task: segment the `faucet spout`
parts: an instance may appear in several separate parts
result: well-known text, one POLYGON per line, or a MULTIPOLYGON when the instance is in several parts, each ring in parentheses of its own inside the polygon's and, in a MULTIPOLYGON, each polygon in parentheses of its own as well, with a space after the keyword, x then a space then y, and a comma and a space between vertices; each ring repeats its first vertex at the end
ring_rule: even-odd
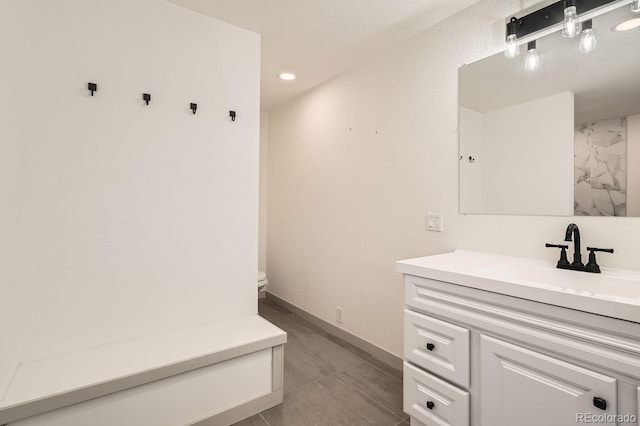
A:
POLYGON ((580 235, 579 227, 574 223, 570 223, 566 230, 565 241, 574 241, 574 250, 572 266, 584 266, 581 260, 580 235))

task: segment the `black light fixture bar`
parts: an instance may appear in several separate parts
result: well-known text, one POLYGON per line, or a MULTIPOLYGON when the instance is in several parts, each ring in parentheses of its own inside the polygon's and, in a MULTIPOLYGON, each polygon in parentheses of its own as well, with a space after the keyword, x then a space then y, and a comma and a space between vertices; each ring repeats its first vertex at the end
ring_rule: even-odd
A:
POLYGON ((593 27, 593 23, 592 19, 588 19, 590 20, 587 20, 582 23, 582 27, 583 31, 587 29, 592 29, 593 27))
MULTIPOLYGON (((518 39, 522 38, 546 28, 564 22, 564 17, 565 1, 561 0, 554 3, 520 18, 511 18, 511 22, 506 24, 506 35, 513 33, 514 29, 518 39)), ((617 0, 574 0, 577 14, 579 15, 614 2, 617 0)))

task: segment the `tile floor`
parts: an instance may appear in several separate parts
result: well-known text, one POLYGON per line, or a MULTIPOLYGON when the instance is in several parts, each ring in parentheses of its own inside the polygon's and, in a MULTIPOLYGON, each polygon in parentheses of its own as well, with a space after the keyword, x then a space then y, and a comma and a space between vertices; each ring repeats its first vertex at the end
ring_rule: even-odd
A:
POLYGON ((288 340, 285 346, 284 379, 284 403, 236 424, 240 426, 307 426, 335 425, 354 426, 358 425, 409 426, 408 416, 402 412, 402 373, 374 359, 371 355, 336 337, 326 333, 316 326, 267 299, 260 299, 259 312, 261 316, 288 332, 288 340))

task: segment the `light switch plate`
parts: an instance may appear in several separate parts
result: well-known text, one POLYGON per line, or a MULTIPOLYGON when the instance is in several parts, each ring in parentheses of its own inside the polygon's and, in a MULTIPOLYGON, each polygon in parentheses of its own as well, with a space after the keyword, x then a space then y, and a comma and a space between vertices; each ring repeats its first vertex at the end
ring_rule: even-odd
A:
POLYGON ((443 228, 443 215, 440 213, 427 213, 427 224, 426 229, 429 231, 442 232, 443 228))

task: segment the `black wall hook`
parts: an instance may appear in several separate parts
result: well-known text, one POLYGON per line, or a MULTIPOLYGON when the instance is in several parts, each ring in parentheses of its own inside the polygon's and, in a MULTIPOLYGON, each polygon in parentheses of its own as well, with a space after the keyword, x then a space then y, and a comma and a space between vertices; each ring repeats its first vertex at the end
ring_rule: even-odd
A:
POLYGON ((235 121, 236 119, 236 111, 229 111, 229 114, 231 118, 231 121, 235 121))
POLYGON ((193 114, 196 114, 197 108, 197 104, 195 103, 191 103, 190 105, 191 111, 192 109, 193 114))
POLYGON ((151 95, 147 93, 143 93, 143 100, 145 101, 147 106, 148 106, 151 100, 151 95))
POLYGON ((94 92, 97 91, 97 84, 95 83, 90 83, 92 82, 88 83, 88 90, 91 91, 91 96, 94 96, 94 92))

